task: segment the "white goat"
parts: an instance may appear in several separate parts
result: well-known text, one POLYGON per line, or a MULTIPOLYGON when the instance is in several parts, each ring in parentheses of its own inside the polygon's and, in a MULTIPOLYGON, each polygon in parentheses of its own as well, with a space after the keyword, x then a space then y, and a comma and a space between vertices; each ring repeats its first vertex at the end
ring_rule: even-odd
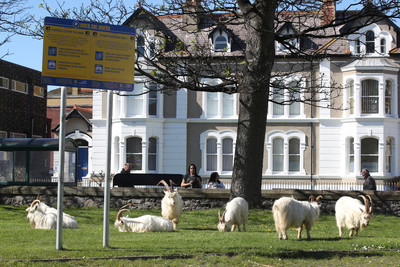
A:
MULTIPOLYGON (((53 214, 57 216, 57 209, 50 207, 44 203, 37 199, 36 198, 26 210, 28 213, 28 215, 30 211, 35 204, 37 204, 37 207, 35 207, 44 213, 49 213, 53 214)), ((63 212, 63 228, 75 229, 78 228, 78 223, 76 219, 72 216, 63 212)))
POLYGON ((50 213, 46 213, 41 210, 39 206, 39 203, 36 202, 36 203, 32 205, 29 208, 27 217, 30 223, 31 228, 38 229, 56 229, 57 225, 57 218, 56 214, 50 213))
POLYGON ((138 233, 145 232, 170 232, 174 231, 172 222, 159 216, 147 215, 135 218, 123 217, 121 218, 123 212, 130 210, 122 208, 118 211, 114 225, 121 232, 134 232, 138 233))
POLYGON ((183 201, 179 193, 175 188, 175 191, 173 187, 173 183, 170 179, 171 189, 169 187, 167 183, 163 180, 162 180, 157 184, 158 186, 161 182, 165 187, 167 191, 163 190, 165 195, 161 202, 162 216, 162 217, 171 221, 172 221, 175 230, 176 230, 179 222, 179 218, 182 212, 183 205, 183 201))
POLYGON ((286 197, 282 197, 274 202, 272 209, 276 230, 278 233, 280 239, 288 240, 287 231, 290 227, 298 227, 298 239, 302 238, 301 237, 301 233, 304 224, 307 231, 307 239, 310 240, 310 231, 312 227, 318 219, 320 214, 320 208, 318 204, 319 199, 323 197, 319 195, 314 203, 314 196, 310 196, 310 202, 306 201, 299 201, 293 198, 286 197))
POLYGON ((339 236, 341 237, 343 234, 343 228, 345 227, 350 230, 349 237, 353 236, 355 230, 355 236, 357 236, 359 228, 365 228, 369 225, 370 216, 372 212, 373 205, 371 197, 367 195, 370 201, 370 206, 365 196, 361 195, 359 197, 363 198, 365 205, 362 204, 360 200, 346 196, 341 197, 336 203, 335 208, 335 213, 337 225, 339 229, 339 236))
POLYGON ((240 225, 243 224, 243 231, 246 231, 246 225, 248 221, 248 204, 245 199, 240 197, 236 197, 226 204, 226 208, 221 218, 220 211, 218 211, 218 216, 219 220, 218 229, 220 232, 227 231, 234 231, 236 226, 238 226, 238 231, 241 232, 240 225))

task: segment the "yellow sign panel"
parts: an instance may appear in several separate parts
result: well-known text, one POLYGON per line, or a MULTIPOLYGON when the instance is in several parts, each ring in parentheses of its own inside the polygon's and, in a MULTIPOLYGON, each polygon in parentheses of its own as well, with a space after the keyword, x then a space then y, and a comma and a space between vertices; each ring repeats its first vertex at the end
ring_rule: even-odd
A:
POLYGON ((53 18, 45 18, 44 34, 42 77, 43 84, 53 85, 79 87, 131 91, 133 90, 134 76, 135 32, 135 28, 121 26, 53 18))

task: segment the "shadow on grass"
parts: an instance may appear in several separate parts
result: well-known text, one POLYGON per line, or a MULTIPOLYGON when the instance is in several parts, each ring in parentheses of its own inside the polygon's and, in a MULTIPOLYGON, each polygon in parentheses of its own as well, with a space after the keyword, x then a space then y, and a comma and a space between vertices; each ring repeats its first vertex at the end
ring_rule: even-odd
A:
POLYGON ((271 256, 276 257, 290 259, 314 259, 318 260, 325 259, 329 259, 334 257, 338 257, 340 258, 348 256, 355 257, 365 257, 382 256, 382 253, 375 252, 353 251, 333 251, 335 250, 327 251, 312 251, 296 250, 294 251, 285 251, 274 253, 266 253, 265 257, 266 256, 271 257, 271 256))

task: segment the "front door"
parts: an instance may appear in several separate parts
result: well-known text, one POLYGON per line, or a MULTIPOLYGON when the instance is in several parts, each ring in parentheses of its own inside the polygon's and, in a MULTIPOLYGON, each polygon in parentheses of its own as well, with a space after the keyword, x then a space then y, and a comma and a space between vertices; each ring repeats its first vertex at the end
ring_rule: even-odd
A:
POLYGON ((82 181, 82 177, 84 177, 87 175, 88 171, 88 148, 86 147, 79 147, 78 154, 78 182, 80 182, 82 181))

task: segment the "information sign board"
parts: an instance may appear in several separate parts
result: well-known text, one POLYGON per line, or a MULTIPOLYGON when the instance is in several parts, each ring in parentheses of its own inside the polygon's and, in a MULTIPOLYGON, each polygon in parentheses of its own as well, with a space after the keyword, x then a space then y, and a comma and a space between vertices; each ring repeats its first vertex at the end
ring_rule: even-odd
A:
POLYGON ((133 91, 134 85, 135 28, 131 27, 57 18, 46 17, 44 24, 43 58, 42 73, 42 82, 47 85, 52 85, 126 91, 133 91))

